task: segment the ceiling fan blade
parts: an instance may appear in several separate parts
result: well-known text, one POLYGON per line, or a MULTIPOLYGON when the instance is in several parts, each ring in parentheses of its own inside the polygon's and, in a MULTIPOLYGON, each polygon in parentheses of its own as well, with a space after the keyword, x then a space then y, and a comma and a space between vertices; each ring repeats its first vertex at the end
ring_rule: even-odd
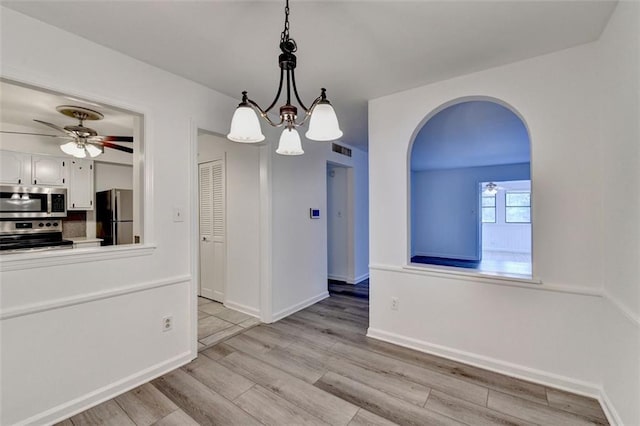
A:
POLYGON ((104 136, 100 135, 95 137, 96 140, 110 142, 133 142, 134 138, 131 136, 104 136))
POLYGON ((133 153, 133 149, 132 148, 123 146, 109 142, 104 141, 99 144, 105 147, 129 153, 133 153))
POLYGON ((52 128, 62 133, 69 135, 74 136, 74 134, 61 127, 54 124, 35 119, 32 121, 35 121, 42 124, 52 128))
POLYGON ((0 133, 15 134, 31 135, 42 136, 58 138, 66 138, 69 136, 56 135, 52 135, 36 133, 23 132, 7 131, 0 131, 0 133))

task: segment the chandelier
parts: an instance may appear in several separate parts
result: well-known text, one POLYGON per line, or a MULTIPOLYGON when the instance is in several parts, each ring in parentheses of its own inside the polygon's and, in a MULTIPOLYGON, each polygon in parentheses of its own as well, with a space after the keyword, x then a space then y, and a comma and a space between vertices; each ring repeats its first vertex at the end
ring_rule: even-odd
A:
POLYGON ((300 155, 304 153, 297 128, 302 126, 309 120, 309 129, 305 134, 306 138, 316 141, 330 141, 340 138, 343 134, 339 127, 335 111, 326 97, 326 89, 322 88, 321 93, 308 108, 301 100, 297 89, 294 71, 296 67, 297 59, 294 53, 297 49, 297 44, 289 35, 289 0, 286 0, 284 29, 281 35, 279 48, 283 52, 279 55, 280 79, 278 89, 274 100, 266 109, 262 109, 258 104, 249 98, 246 91, 242 91, 242 100, 235 111, 231 122, 230 131, 226 137, 232 141, 244 143, 257 143, 263 141, 265 137, 262 133, 256 110, 272 127, 284 127, 276 153, 284 155, 300 155), (280 107, 279 121, 275 122, 268 115, 280 98, 286 81, 286 103, 280 107), (291 94, 292 90, 299 106, 304 112, 304 116, 298 121, 298 108, 291 103, 291 94))

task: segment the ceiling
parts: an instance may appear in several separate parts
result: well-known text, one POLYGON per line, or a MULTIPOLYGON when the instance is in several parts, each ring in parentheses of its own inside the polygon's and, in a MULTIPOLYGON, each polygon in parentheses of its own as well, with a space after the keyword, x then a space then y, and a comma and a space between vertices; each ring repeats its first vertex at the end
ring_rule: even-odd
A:
POLYGON ((457 104, 440 111, 425 123, 416 136, 411 157, 411 171, 417 171, 525 163, 530 163, 530 146, 528 132, 520 118, 507 108, 496 103, 487 101, 471 101, 457 104))
POLYGON ((28 131, 45 134, 56 134, 55 130, 34 121, 36 119, 54 124, 63 127, 69 125, 77 125, 79 121, 63 115, 56 110, 56 106, 65 105, 78 106, 91 109, 104 114, 104 119, 97 121, 85 121, 85 126, 93 128, 101 135, 133 136, 135 114, 129 113, 103 105, 59 94, 38 90, 23 86, 0 81, 0 111, 1 123, 0 130, 21 131, 28 131))
MULTIPOLYGON (((367 145, 367 100, 434 82, 589 42, 598 38, 616 5, 615 1, 477 1, 319 1, 291 0, 290 33, 299 46, 297 77, 302 98, 308 105, 319 93, 320 86, 325 88, 338 114, 346 143, 365 149, 367 145)), ((268 105, 274 96, 279 75, 277 61, 279 39, 283 24, 283 1, 124 1, 83 0, 79 1, 3 1, 3 5, 239 99, 241 90, 248 90, 251 97, 263 106, 268 105)))

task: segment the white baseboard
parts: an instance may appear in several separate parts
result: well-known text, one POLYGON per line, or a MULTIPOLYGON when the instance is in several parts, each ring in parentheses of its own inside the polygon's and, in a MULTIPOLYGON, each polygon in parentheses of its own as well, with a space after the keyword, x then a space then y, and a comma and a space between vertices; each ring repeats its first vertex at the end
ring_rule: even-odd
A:
POLYGON ((328 274, 328 279, 330 280, 334 280, 338 281, 347 282, 348 280, 349 279, 345 276, 341 275, 328 274))
POLYGON ((196 356, 190 351, 188 351, 136 373, 70 401, 57 406, 16 423, 18 425, 45 424, 54 424, 99 404, 148 382, 190 362, 196 356))
POLYGON ((348 279, 347 282, 349 284, 357 284, 369 278, 369 274, 368 272, 366 273, 354 278, 355 279, 348 279))
POLYGON ((328 279, 333 280, 344 282, 348 284, 356 284, 370 277, 368 272, 366 273, 354 278, 345 276, 328 274, 328 279))
POLYGON ((603 389, 598 385, 528 367, 472 353, 431 343, 381 330, 369 328, 366 336, 373 338, 439 356, 513 377, 533 382, 593 398, 600 399, 603 389))
POLYGON ((598 399, 603 410, 611 426, 623 426, 624 424, 615 407, 604 390, 605 389, 601 389, 598 399))
POLYGON ((260 318, 260 313, 259 309, 238 303, 231 301, 225 301, 224 306, 231 309, 244 313, 253 317, 260 318))
POLYGON ((273 323, 281 319, 294 313, 329 297, 329 293, 325 290, 324 292, 284 309, 277 312, 273 314, 273 323))

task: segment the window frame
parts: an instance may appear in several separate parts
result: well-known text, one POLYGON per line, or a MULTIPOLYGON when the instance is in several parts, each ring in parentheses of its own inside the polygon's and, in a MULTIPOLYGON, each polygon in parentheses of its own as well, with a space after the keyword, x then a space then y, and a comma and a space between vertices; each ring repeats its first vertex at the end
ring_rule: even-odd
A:
POLYGON ((487 195, 481 194, 481 216, 480 214, 481 222, 482 224, 489 223, 489 224, 493 223, 493 224, 497 223, 497 205, 496 194, 491 195, 487 195), (484 210, 486 209, 493 209, 494 214, 493 217, 493 221, 485 221, 484 218, 484 210), (493 206, 485 206, 483 202, 483 198, 493 199, 493 206))
POLYGON ((509 191, 505 191, 505 197, 504 210, 505 216, 504 220, 505 224, 531 224, 531 191, 521 190, 513 190, 509 191), (509 220, 509 217, 507 213, 510 208, 525 208, 529 209, 529 221, 513 221, 509 220), (509 205, 508 202, 509 194, 529 194, 529 205, 509 205))

